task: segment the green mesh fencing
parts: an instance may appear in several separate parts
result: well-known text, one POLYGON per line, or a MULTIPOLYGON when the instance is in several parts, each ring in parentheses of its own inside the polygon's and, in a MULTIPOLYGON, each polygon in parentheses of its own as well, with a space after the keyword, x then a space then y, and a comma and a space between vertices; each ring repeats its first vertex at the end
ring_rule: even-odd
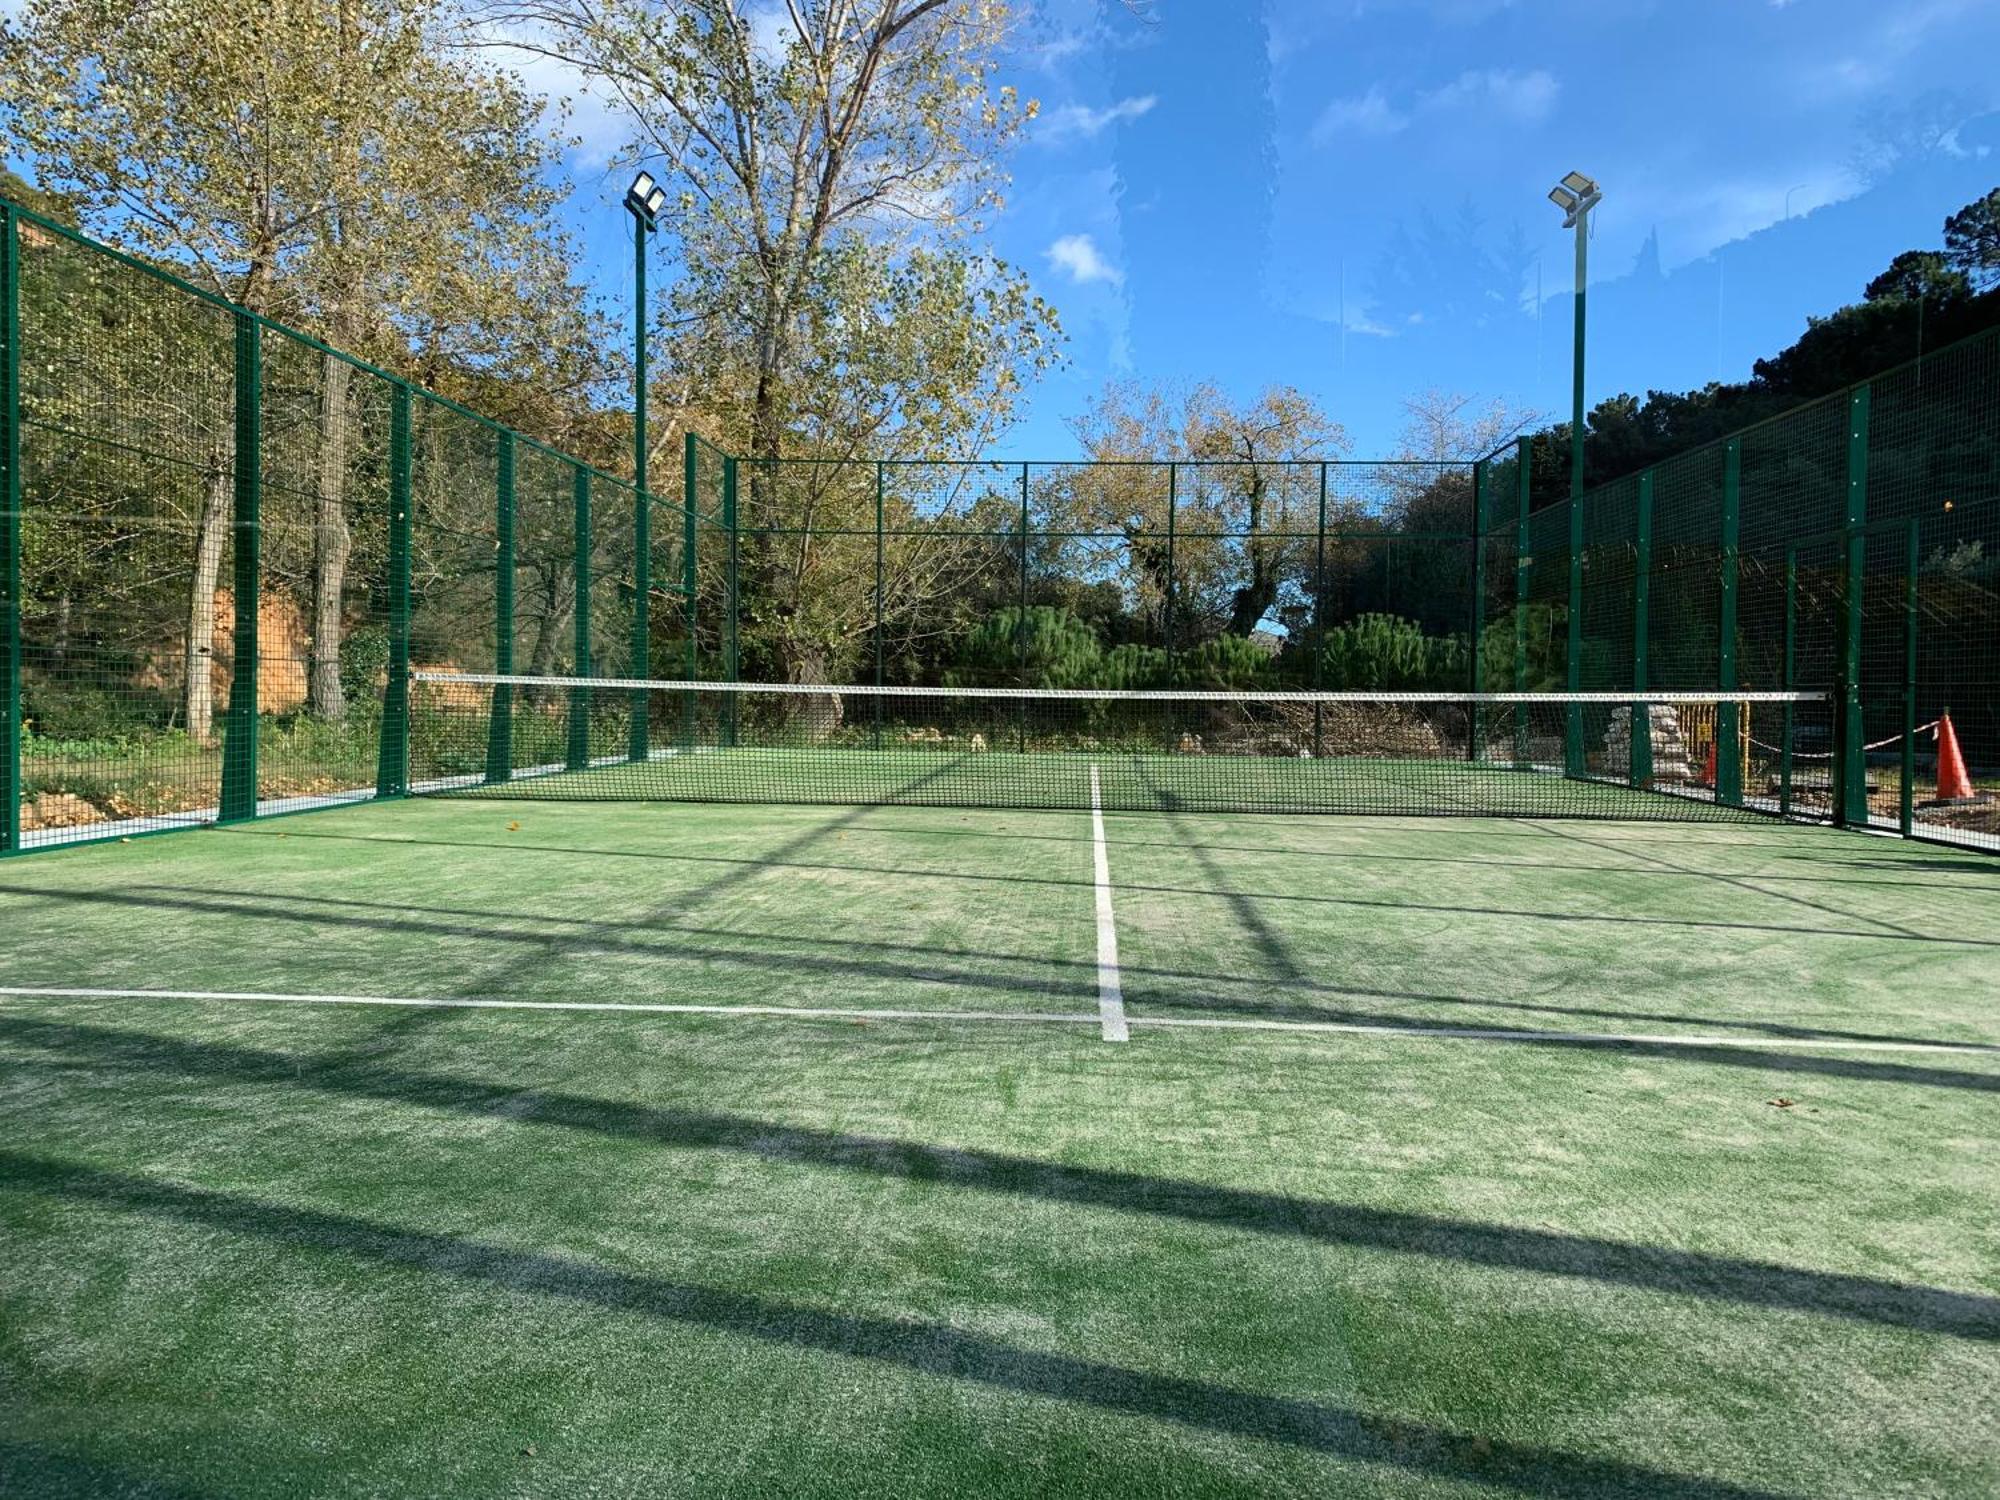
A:
MULTIPOLYGON (((744 460, 688 435, 675 484, 635 487, 12 206, 0 207, 0 852, 415 792, 505 788, 736 747, 739 732, 878 749, 917 733, 876 689, 1011 692, 1444 695, 1453 717, 1397 751, 1747 812, 1865 824, 2000 849, 2000 678, 2000 335, 1984 335, 1572 499, 1536 491, 1554 456, 1523 439, 1477 462, 744 460), (742 724, 732 683, 815 685, 742 724), (1566 694, 1559 708, 1480 696, 1566 694)), ((1318 701, 1282 714, 1284 751, 1309 759, 1406 726, 1392 711, 1362 727, 1318 701)), ((1025 696, 988 728, 981 742, 1025 752, 1035 734, 1025 696)), ((1158 748, 1200 756, 1217 736, 1190 728, 1158 748)))
MULTIPOLYGON (((592 757, 605 733, 541 693, 515 706, 504 689, 481 696, 493 724, 477 758, 410 733, 407 677, 412 668, 489 672, 516 666, 560 676, 629 664, 597 655, 596 633, 616 635, 632 607, 631 487, 0 199, 0 672, 0 853, 327 806, 592 757), (587 507, 593 485, 629 518, 591 533, 587 507)), ((678 534, 670 545, 670 596, 680 599, 678 534)))

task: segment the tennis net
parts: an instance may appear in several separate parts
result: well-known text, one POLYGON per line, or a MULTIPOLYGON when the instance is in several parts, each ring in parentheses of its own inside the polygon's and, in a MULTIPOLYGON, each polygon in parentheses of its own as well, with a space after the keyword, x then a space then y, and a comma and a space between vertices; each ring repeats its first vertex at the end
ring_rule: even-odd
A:
POLYGON ((1640 694, 1209 692, 887 687, 620 680, 418 671, 411 676, 408 785, 419 794, 551 799, 1012 807, 1146 811, 1423 814, 1693 820, 1803 810, 1825 800, 1824 772, 1794 768, 1794 747, 1826 744, 1830 712, 1824 695, 1804 693, 1640 694), (631 756, 633 715, 649 721, 645 756, 631 756))

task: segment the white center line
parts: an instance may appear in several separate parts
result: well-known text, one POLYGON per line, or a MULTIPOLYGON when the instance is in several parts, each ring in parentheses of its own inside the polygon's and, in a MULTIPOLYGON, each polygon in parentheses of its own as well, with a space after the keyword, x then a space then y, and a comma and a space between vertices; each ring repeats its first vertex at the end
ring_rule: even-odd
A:
POLYGON ((1097 967, 1099 1010, 1103 1041, 1123 1043, 1129 1041, 1129 1030, 1123 1001, 1107 851, 1104 830, 1098 768, 1094 763, 1090 769, 1091 805, 1097 941, 1097 967))

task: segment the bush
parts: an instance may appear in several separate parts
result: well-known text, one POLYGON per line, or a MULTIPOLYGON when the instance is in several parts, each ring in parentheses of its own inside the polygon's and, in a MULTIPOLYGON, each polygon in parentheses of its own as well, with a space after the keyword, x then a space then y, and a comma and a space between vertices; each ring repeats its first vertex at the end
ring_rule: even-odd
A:
POLYGON ((1469 664, 1464 637, 1454 635, 1434 636, 1426 634, 1416 622, 1392 615, 1370 613, 1327 631, 1321 647, 1321 682, 1328 691, 1461 691, 1469 685, 1469 664))
POLYGON ((350 707, 371 702, 379 703, 383 695, 390 655, 389 633, 385 627, 365 626, 349 632, 341 644, 340 677, 344 699, 350 707))
POLYGON ((1261 645, 1246 637, 1225 634, 1202 642, 1179 658, 1176 664, 1180 685, 1204 691, 1249 691, 1267 683, 1275 674, 1275 657, 1261 645))
POLYGON ((1043 605, 1003 608, 986 617, 961 641, 955 666, 944 674, 945 685, 953 687, 1027 686, 1043 688, 1084 688, 1094 686, 1103 655, 1094 631, 1067 609, 1043 605))

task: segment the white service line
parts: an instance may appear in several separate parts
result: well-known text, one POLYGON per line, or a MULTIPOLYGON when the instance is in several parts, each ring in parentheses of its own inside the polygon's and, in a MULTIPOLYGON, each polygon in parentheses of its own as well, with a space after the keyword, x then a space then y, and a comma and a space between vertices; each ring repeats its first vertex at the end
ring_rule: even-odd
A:
MULTIPOLYGON (((1102 1014, 965 1011, 675 1003, 550 1001, 455 997, 428 998, 173 989, 146 990, 81 987, 0 987, 0 998, 180 1000, 401 1007, 766 1017, 814 1019, 1081 1025, 1105 1025, 1102 1014)), ((1393 1023, 1313 1022, 1239 1018, 1142 1016, 1129 1019, 1130 1026, 1208 1030, 1236 1030, 1388 1037, 1400 1040, 1481 1041, 1605 1046, 1635 1045, 1690 1048, 1955 1054, 1976 1057, 2000 1057, 2000 1045, 1985 1043, 1912 1042, 1755 1036, 1572 1032, 1523 1029, 1419 1026, 1393 1023)))
POLYGON ((0 997, 53 998, 165 999, 430 1008, 618 1012, 728 1016, 744 1015, 855 1020, 959 1020, 1018 1023, 1097 1024, 1100 1017, 1081 1013, 1031 1013, 872 1008, 796 1007, 759 1004, 736 1005, 679 1003, 550 1001, 455 997, 405 997, 267 992, 221 992, 197 990, 146 990, 60 987, 0 987, 0 997))
POLYGON ((1122 1043, 1129 1041, 1129 1027, 1123 1001, 1108 860, 1103 821, 1098 767, 1094 763, 1090 769, 1091 806, 1097 942, 1097 975, 1101 1031, 1104 1041, 1122 1043))

